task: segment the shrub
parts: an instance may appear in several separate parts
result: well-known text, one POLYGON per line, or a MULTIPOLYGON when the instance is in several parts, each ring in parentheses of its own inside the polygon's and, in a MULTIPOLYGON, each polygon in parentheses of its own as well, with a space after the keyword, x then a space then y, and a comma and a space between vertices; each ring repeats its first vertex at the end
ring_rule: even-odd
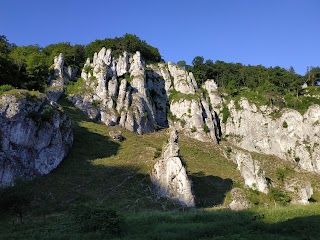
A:
POLYGON ((191 129, 192 134, 193 133, 197 131, 197 129, 194 125, 191 129))
POLYGON ((230 114, 230 112, 227 106, 224 104, 223 107, 222 111, 223 117, 222 122, 225 123, 226 123, 228 118, 229 118, 230 114))
POLYGON ((280 190, 276 188, 271 188, 270 191, 269 196, 270 194, 271 199, 272 199, 278 202, 283 203, 289 203, 291 200, 290 196, 287 195, 287 193, 283 192, 280 190))
POLYGON ((19 179, 15 181, 15 185, 2 189, 0 187, 0 210, 3 210, 11 215, 16 217, 18 222, 19 220, 21 224, 23 221, 23 217, 29 208, 33 197, 31 193, 31 191, 26 182, 23 181, 19 179))
POLYGON ((158 147, 154 153, 154 159, 159 158, 161 155, 162 150, 159 148, 158 147))
POLYGON ((41 117, 42 121, 48 122, 49 121, 52 119, 54 113, 52 108, 45 108, 43 112, 41 117))
POLYGON ((82 206, 75 207, 72 212, 75 222, 80 228, 81 231, 86 232, 92 232, 99 231, 107 233, 115 234, 119 234, 123 232, 125 228, 125 219, 115 211, 110 209, 105 209, 100 207, 82 206))
POLYGON ((3 93, 11 90, 14 89, 11 85, 7 84, 3 85, 1 85, 0 88, 0 95, 3 93))
POLYGON ((206 123, 203 125, 203 129, 205 133, 208 133, 210 131, 209 128, 206 123))
POLYGON ((86 65, 83 69, 83 71, 87 73, 88 74, 92 69, 93 68, 89 65, 86 65))
POLYGON ((285 120, 282 125, 283 128, 287 128, 288 126, 287 122, 285 120))
POLYGON ((184 119, 180 119, 180 123, 182 127, 185 127, 186 121, 184 119))
POLYGON ((286 171, 285 169, 277 168, 275 173, 276 175, 277 180, 281 181, 283 182, 286 176, 286 171))

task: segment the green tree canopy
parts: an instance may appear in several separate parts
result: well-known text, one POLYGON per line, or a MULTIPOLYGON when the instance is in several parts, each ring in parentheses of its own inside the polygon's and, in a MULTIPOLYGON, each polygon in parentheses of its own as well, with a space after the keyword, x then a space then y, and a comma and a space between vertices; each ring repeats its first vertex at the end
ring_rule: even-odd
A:
POLYGON ((103 40, 97 40, 91 43, 86 46, 86 57, 92 59, 95 52, 99 52, 102 47, 105 47, 112 50, 113 55, 117 57, 125 51, 130 53, 134 53, 139 50, 141 54, 144 59, 149 62, 161 62, 161 56, 158 49, 148 44, 135 35, 130 34, 126 34, 122 37, 118 38, 118 37, 111 39, 112 38, 107 38, 103 40))

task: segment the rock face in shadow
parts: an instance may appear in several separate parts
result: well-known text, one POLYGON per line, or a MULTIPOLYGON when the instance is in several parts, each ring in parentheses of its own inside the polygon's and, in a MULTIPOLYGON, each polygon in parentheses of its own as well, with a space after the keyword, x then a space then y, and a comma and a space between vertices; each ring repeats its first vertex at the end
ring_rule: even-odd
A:
POLYGON ((161 158, 157 161, 152 170, 151 175, 151 179, 157 190, 159 196, 171 199, 177 201, 182 205, 188 207, 194 207, 195 203, 194 196, 192 192, 192 184, 188 176, 185 168, 179 156, 178 138, 178 134, 175 129, 171 131, 170 138, 168 143, 163 150, 161 158))
POLYGON ((154 131, 160 128, 174 127, 191 137, 203 141, 209 141, 215 143, 219 141, 220 135, 217 116, 212 110, 210 105, 205 97, 198 88, 195 80, 192 74, 170 62, 168 64, 160 63, 146 65, 139 51, 134 54, 124 52, 118 57, 114 57, 110 49, 102 48, 99 53, 95 53, 92 63, 88 58, 81 75, 83 83, 76 92, 69 95, 69 100, 89 117, 101 121, 107 125, 119 125, 129 130, 141 134, 154 131))
POLYGON ((11 186, 17 178, 29 179, 36 175, 45 175, 58 166, 65 156, 71 147, 73 142, 73 136, 71 128, 71 122, 58 104, 47 99, 46 96, 37 92, 33 93, 25 90, 14 90, 14 92, 3 94, 0 99, 0 186, 11 186))

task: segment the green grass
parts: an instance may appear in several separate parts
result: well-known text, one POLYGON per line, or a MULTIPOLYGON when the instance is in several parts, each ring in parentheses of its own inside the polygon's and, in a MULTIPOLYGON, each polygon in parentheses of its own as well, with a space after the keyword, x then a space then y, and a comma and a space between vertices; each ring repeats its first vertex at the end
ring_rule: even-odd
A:
POLYGON ((132 213, 126 215, 126 229, 121 235, 112 235, 107 233, 97 232, 91 232, 87 233, 79 232, 78 226, 74 224, 71 218, 67 215, 52 216, 44 221, 40 219, 35 219, 31 222, 19 225, 3 224, 0 227, 0 232, 1 239, 79 239, 137 239, 141 240, 146 239, 179 239, 183 240, 204 239, 233 239, 254 240, 258 239, 271 240, 284 240, 319 239, 320 235, 320 229, 318 226, 320 218, 320 208, 319 204, 312 204, 308 206, 294 206, 269 210, 246 211, 234 212, 225 210, 205 211, 189 211, 183 212, 179 211, 161 212, 157 211, 132 213))
POLYGON ((39 92, 40 91, 31 91, 23 89, 15 89, 8 87, 11 85, 4 85, 0 87, 4 87, 1 89, 0 90, 0 96, 4 94, 13 95, 17 97, 18 99, 27 98, 31 100, 34 99, 39 99, 44 97, 45 96, 44 94, 39 92))
MULTIPOLYGON (((109 127, 87 119, 66 100, 59 102, 73 121, 74 139, 74 147, 60 165, 47 176, 39 177, 24 184, 21 193, 26 192, 31 203, 24 211, 24 224, 11 224, 17 219, 2 209, 0 213, 0 239, 190 239, 302 239, 306 237, 317 240, 320 236, 318 225, 320 218, 320 205, 316 203, 305 206, 291 206, 284 208, 274 205, 267 195, 246 190, 248 195, 258 203, 253 210, 234 212, 224 209, 229 200, 229 192, 233 186, 242 187, 243 181, 234 163, 223 156, 223 152, 232 152, 233 147, 224 141, 218 146, 193 140, 181 134, 179 140, 180 152, 192 182, 198 208, 189 210, 182 208, 171 201, 157 198, 150 182, 149 173, 156 160, 155 155, 167 140, 168 130, 142 135, 138 135, 118 127, 109 127), (114 209, 126 219, 125 230, 120 236, 102 232, 81 232, 79 226, 72 217, 71 210, 83 205, 107 209, 114 209), (121 130, 126 140, 122 142, 112 141, 109 136, 109 131, 121 130)), ((288 167, 286 162, 271 156, 253 153, 253 157, 261 162, 267 176, 277 181, 275 165, 279 168, 288 167)), ((299 173, 303 178, 311 180, 315 190, 314 199, 319 200, 319 175, 299 173)), ((287 171, 284 179, 298 173, 287 171)))
POLYGON ((174 90, 170 90, 170 94, 168 99, 169 103, 177 102, 177 101, 181 100, 181 99, 190 101, 194 100, 196 101, 200 101, 200 98, 198 94, 197 93, 195 94, 188 94, 182 93, 173 89, 174 90))

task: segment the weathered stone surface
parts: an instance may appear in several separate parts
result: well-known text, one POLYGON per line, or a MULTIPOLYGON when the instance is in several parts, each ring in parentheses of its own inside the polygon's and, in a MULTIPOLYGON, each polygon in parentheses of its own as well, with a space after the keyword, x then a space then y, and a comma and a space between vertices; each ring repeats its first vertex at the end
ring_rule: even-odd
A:
POLYGON ((181 205, 189 207, 195 207, 194 195, 193 197, 191 186, 192 184, 187 175, 187 173, 183 165, 179 156, 178 138, 178 134, 176 130, 172 130, 170 134, 170 138, 168 143, 162 152, 162 156, 155 164, 151 173, 151 179, 153 183, 156 187, 159 195, 179 202, 181 205))
POLYGON ((320 105, 312 105, 303 116, 295 110, 287 109, 283 110, 281 117, 274 119, 269 115, 273 110, 266 106, 259 107, 249 103, 246 99, 242 99, 239 103, 240 109, 236 109, 234 102, 232 100, 228 106, 230 115, 224 127, 224 131, 235 144, 242 148, 252 151, 275 155, 283 159, 294 161, 304 170, 312 172, 320 172, 320 138, 317 133, 320 131, 320 105))
POLYGON ((212 107, 214 111, 219 113, 222 103, 222 99, 219 93, 218 92, 218 87, 214 80, 208 78, 202 86, 204 90, 205 89, 207 91, 209 99, 208 101, 210 102, 212 107))
POLYGON ((43 175, 47 174, 53 169, 57 167, 72 146, 73 138, 70 119, 64 114, 60 106, 54 102, 50 102, 43 94, 38 93, 34 95, 25 90, 18 90, 13 94, 5 94, 0 97, 0 147, 1 151, 0 156, 0 186, 8 186, 13 184, 16 178, 31 178, 36 175, 43 175))
POLYGON ((235 210, 236 211, 248 209, 250 208, 250 202, 248 199, 244 190, 239 188, 235 188, 230 191, 231 199, 232 200, 228 206, 231 210, 235 210))
POLYGON ((245 182, 245 185, 251 188, 252 189, 257 190, 266 194, 268 193, 268 185, 266 180, 264 171, 260 168, 259 162, 256 160, 252 159, 251 155, 240 150, 234 150, 234 152, 232 158, 234 162, 238 165, 238 168, 245 182))
POLYGON ((192 74, 170 62, 166 65, 164 63, 145 65, 140 53, 130 54, 125 52, 116 59, 112 55, 111 50, 107 50, 103 47, 99 53, 95 53, 92 64, 88 59, 85 65, 81 75, 87 86, 86 91, 77 95, 69 96, 70 100, 87 115, 103 122, 108 125, 119 125, 124 127, 131 131, 141 134, 154 131, 160 128, 166 128, 170 126, 178 128, 191 137, 204 141, 210 141, 217 143, 220 137, 219 122, 216 115, 210 107, 208 102, 203 95, 196 92, 198 88, 195 80, 192 74), (169 96, 173 90, 177 93, 175 101, 169 101, 169 96), (167 116, 169 112, 176 118, 169 122, 167 116), (190 95, 194 95, 194 100, 185 99, 190 95), (99 102, 99 106, 94 106, 93 102, 99 102))
POLYGON ((285 181, 284 185, 284 189, 292 194, 291 204, 308 204, 311 197, 313 193, 313 189, 310 182, 300 180, 296 178, 292 179, 290 179, 285 181))
POLYGON ((54 75, 49 77, 50 82, 46 91, 48 98, 54 101, 58 101, 62 95, 64 91, 64 86, 70 81, 74 81, 78 78, 76 78, 77 74, 77 69, 73 68, 70 66, 64 66, 64 55, 60 52, 59 56, 55 56, 54 61, 54 65, 53 63, 52 67, 54 70, 54 75))

